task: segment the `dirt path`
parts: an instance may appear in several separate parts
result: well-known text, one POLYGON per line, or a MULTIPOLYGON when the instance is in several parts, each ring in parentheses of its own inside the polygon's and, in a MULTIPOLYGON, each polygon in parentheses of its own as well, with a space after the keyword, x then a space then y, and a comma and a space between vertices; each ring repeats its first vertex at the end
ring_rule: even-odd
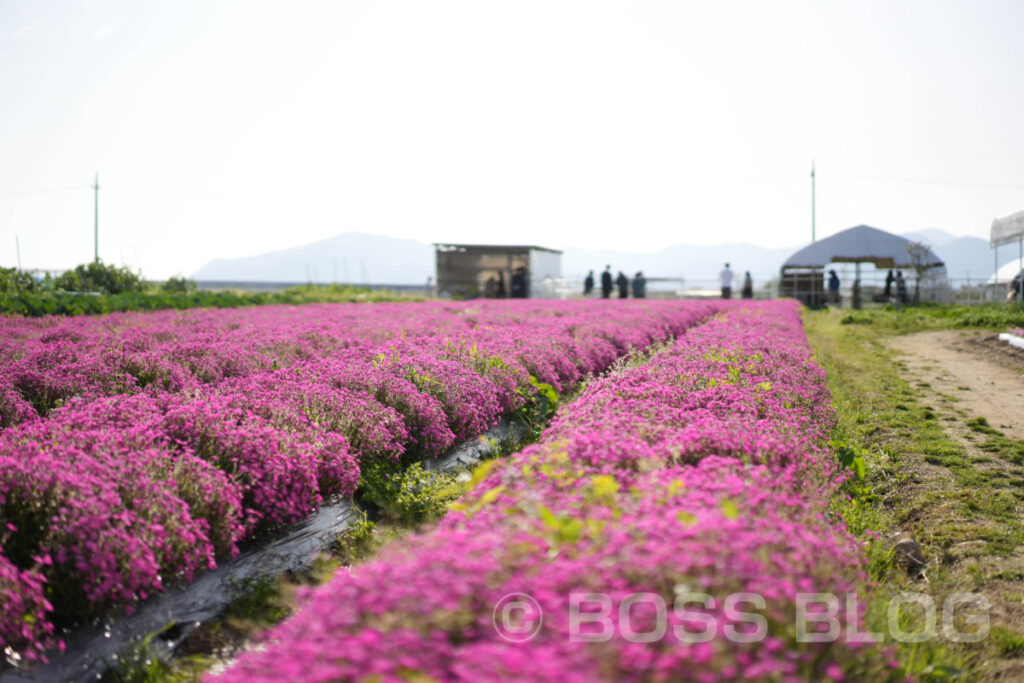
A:
POLYGON ((913 459, 907 473, 924 494, 919 500, 928 502, 918 512, 915 526, 930 558, 928 569, 943 589, 979 592, 989 601, 992 627, 989 638, 997 654, 982 665, 985 680, 1024 680, 1024 529, 1019 522, 1024 515, 1024 453, 1010 441, 1024 441, 1024 351, 1013 349, 990 333, 955 331, 935 331, 890 338, 886 341, 906 379, 920 391, 924 404, 932 407, 946 434, 965 447, 965 468, 955 473, 931 458, 913 459), (972 474, 977 485, 965 485, 964 469, 972 474), (1002 440, 993 447, 993 434, 1002 440))
POLYGON ((888 345, 900 355, 911 378, 948 402, 951 397, 961 412, 968 417, 985 417, 992 426, 1002 431, 1011 438, 1024 439, 1024 352, 1013 348, 988 333, 943 330, 890 338, 888 345))

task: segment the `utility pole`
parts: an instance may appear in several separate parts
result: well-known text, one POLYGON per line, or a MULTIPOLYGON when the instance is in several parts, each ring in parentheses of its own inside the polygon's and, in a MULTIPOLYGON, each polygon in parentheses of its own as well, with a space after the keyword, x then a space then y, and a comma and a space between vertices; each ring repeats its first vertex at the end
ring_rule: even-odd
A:
POLYGON ((811 182, 812 216, 812 242, 816 242, 816 199, 815 194, 816 190, 815 183, 815 164, 812 158, 811 182))
POLYGON ((20 244, 19 239, 17 235, 15 235, 18 269, 19 273, 22 269, 20 253, 20 244))
POLYGON ((93 187, 94 191, 94 260, 97 264, 99 262, 98 249, 98 192, 99 188, 98 179, 98 171, 95 176, 95 179, 93 187))

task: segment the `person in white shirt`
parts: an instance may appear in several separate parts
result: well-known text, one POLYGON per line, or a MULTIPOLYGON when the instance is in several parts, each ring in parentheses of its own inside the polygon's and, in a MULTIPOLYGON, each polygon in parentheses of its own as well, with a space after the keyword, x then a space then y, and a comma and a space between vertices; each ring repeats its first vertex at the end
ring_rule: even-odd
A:
POLYGON ((724 269, 720 272, 721 288, 721 294, 723 299, 731 299, 731 286, 733 278, 733 273, 730 268, 730 264, 726 263, 724 269))

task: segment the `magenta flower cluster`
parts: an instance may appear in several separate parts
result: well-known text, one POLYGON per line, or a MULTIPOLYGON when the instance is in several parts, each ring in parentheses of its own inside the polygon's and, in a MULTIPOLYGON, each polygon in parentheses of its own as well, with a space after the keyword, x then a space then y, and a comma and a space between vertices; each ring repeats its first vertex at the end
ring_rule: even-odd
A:
MULTIPOLYGON (((822 446, 835 419, 823 371, 813 360, 794 301, 741 305, 690 331, 645 365, 622 369, 589 383, 579 398, 564 407, 538 443, 505 460, 486 463, 474 475, 470 492, 435 529, 385 549, 373 562, 341 570, 330 582, 307 593, 302 611, 267 635, 260 648, 244 655, 216 681, 462 680, 630 680, 838 680, 861 663, 855 642, 806 642, 793 635, 797 593, 854 593, 867 582, 863 551, 827 507, 842 476, 822 446), (627 637, 621 629, 593 642, 581 642, 572 624, 572 594, 604 594, 616 610, 630 594, 656 594, 669 606, 666 636, 648 643, 627 637), (531 596, 543 617, 535 637, 519 642, 504 638, 495 625, 495 606, 512 593, 531 596), (758 642, 745 643, 721 636, 724 628, 750 629, 723 601, 737 591, 763 595, 767 632, 758 642), (672 636, 675 628, 702 633, 707 623, 671 610, 675 596, 700 592, 718 599, 702 611, 719 628, 717 637, 684 643, 672 636)), ((643 602, 630 612, 633 632, 655 632, 658 611, 643 602)), ((843 603, 838 618, 860 625, 863 611, 843 603)))
POLYGON ((415 460, 437 455, 460 440, 477 436, 529 399, 532 377, 562 389, 607 368, 631 348, 641 348, 680 334, 722 308, 722 303, 521 302, 503 302, 301 306, 40 319, 0 318, 0 647, 35 658, 54 643, 54 618, 72 621, 139 600, 237 553, 241 539, 301 519, 331 495, 351 496, 359 480, 359 463, 368 458, 415 460))

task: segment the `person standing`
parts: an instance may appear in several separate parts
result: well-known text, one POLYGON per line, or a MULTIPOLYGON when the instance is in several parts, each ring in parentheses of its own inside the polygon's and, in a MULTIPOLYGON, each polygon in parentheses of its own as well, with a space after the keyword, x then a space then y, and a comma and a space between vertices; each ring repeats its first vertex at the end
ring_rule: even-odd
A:
POLYGON ((612 276, 610 270, 610 265, 607 265, 605 270, 601 275, 601 282, 602 298, 608 299, 612 290, 613 284, 612 276))
POLYGON ((618 298, 623 299, 628 298, 629 281, 622 271, 620 270, 616 279, 616 284, 618 288, 618 298))
POLYGON ((503 300, 506 296, 506 285, 503 271, 499 271, 497 284, 496 291, 496 297, 503 300))
POLYGON ((885 280, 885 284, 883 294, 885 300, 887 301, 891 298, 892 294, 892 288, 895 278, 892 269, 889 269, 886 276, 885 280))
POLYGON ((836 272, 834 269, 829 269, 829 275, 828 282, 829 302, 835 304, 836 306, 840 306, 840 295, 839 291, 840 287, 840 281, 836 272))
POLYGON ((721 297, 724 299, 731 299, 731 288, 733 277, 733 273, 728 262, 726 263, 724 269, 720 272, 721 292, 721 297))
POLYGON ((593 270, 590 270, 584 281, 584 296, 589 296, 593 290, 595 282, 593 270))
POLYGON ((745 271, 745 272, 741 293, 742 299, 753 299, 753 288, 751 275, 749 271, 745 271))
POLYGON ((526 271, 525 267, 519 266, 514 272, 511 277, 511 298, 528 298, 528 288, 526 271))
POLYGON ((897 298, 899 303, 903 304, 907 303, 907 288, 906 281, 901 270, 897 270, 895 279, 897 298))
POLYGON ((643 275, 642 271, 638 271, 635 276, 632 282, 633 298, 645 298, 646 294, 646 280, 643 275))

